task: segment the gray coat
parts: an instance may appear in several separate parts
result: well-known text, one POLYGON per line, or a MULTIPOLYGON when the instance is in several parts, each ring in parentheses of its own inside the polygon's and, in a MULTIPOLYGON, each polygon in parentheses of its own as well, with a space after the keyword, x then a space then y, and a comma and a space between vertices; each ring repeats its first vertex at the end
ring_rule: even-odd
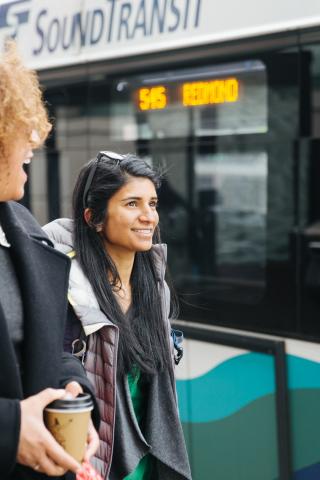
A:
MULTIPOLYGON (((126 378, 120 383, 116 381, 116 371, 118 336, 118 327, 100 309, 95 295, 76 258, 72 262, 69 284, 69 300, 88 338, 85 366, 88 375, 96 387, 96 395, 99 401, 101 418, 100 437, 101 445, 95 461, 95 466, 105 478, 112 480, 120 480, 133 471, 143 456, 150 451, 157 460, 157 472, 153 474, 153 479, 170 480, 192 479, 176 402, 176 393, 173 372, 164 372, 154 376, 150 382, 149 399, 146 415, 146 428, 142 434, 134 413, 127 380, 126 378), (114 437, 115 422, 121 426, 122 435, 114 437), (110 473, 111 461, 113 466, 110 473)), ((43 227, 59 251, 69 254, 73 249, 72 233, 74 224, 68 219, 59 219, 43 227)), ((153 247, 160 291, 169 335, 170 325, 168 318, 170 303, 170 293, 164 279, 166 262, 166 245, 155 245, 153 247)))

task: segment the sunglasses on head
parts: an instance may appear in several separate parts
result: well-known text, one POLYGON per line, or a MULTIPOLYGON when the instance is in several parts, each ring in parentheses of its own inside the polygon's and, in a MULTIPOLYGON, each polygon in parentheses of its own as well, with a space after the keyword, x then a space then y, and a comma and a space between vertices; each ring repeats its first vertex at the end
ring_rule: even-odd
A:
POLYGON ((94 164, 93 164, 86 181, 83 194, 83 209, 87 208, 87 199, 88 193, 91 187, 92 182, 97 169, 97 167, 101 159, 105 159, 112 160, 116 162, 116 165, 118 165, 124 157, 124 156, 115 152, 109 151, 100 151, 97 155, 94 164))

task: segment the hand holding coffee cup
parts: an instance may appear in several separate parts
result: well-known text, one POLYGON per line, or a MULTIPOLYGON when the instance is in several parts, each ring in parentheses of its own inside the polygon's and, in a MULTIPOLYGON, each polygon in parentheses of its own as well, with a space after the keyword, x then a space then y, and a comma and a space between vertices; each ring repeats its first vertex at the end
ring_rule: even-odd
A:
POLYGON ((47 406, 44 411, 44 420, 48 429, 59 444, 74 458, 80 463, 84 460, 88 431, 90 418, 93 407, 93 403, 90 394, 81 393, 76 397, 66 397, 54 401, 47 406))
POLYGON ((80 463, 68 454, 63 449, 54 439, 45 426, 43 416, 43 411, 46 406, 56 399, 64 397, 67 391, 63 389, 57 389, 47 388, 38 393, 23 400, 21 400, 20 405, 21 416, 19 440, 17 452, 17 463, 23 465, 50 476, 61 476, 69 470, 75 473, 79 470, 80 463))

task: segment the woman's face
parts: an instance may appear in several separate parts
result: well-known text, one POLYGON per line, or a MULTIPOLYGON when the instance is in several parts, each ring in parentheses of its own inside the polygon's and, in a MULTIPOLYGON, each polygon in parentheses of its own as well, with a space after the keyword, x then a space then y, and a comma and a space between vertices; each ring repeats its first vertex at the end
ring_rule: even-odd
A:
POLYGON ((157 196, 154 184, 149 179, 142 177, 130 177, 130 180, 112 196, 108 203, 107 214, 107 218, 102 231, 106 249, 110 255, 114 254, 129 253, 134 253, 140 251, 146 251, 150 249, 152 245, 152 238, 159 219, 157 211, 157 196))
POLYGON ((18 136, 6 156, 0 158, 0 201, 19 200, 24 196, 24 186, 27 180, 27 176, 22 165, 30 163, 33 154, 31 145, 32 139, 25 135, 18 136))

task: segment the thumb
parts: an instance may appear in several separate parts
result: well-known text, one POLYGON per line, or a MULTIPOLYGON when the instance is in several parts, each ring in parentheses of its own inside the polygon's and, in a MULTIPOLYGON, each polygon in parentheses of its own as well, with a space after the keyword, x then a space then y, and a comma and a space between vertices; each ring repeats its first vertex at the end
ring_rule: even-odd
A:
POLYGON ((65 386, 65 388, 66 392, 72 395, 72 397, 76 397, 81 393, 83 393, 83 390, 81 386, 78 382, 74 381, 70 382, 65 386))
POLYGON ((55 400, 63 398, 66 392, 64 389, 58 389, 48 388, 42 391, 37 395, 40 401, 42 408, 46 407, 48 404, 55 400))

